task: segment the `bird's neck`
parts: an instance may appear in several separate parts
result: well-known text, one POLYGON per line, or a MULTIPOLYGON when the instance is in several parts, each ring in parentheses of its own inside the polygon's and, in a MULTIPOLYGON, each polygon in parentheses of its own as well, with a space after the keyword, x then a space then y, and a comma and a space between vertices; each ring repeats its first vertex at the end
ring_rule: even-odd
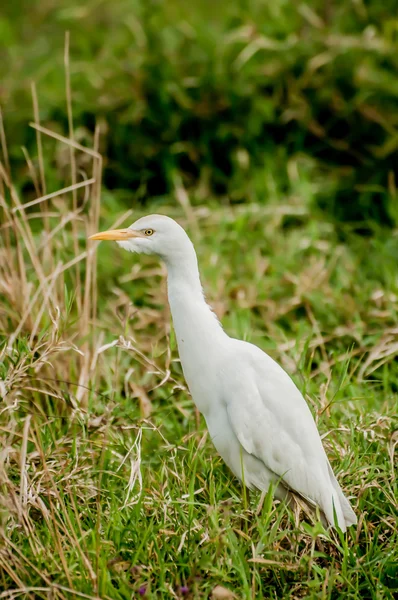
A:
POLYGON ((193 395, 193 381, 195 374, 206 368, 207 362, 213 360, 214 353, 219 346, 227 337, 220 323, 205 299, 203 294, 195 251, 191 243, 189 247, 184 248, 184 253, 179 257, 174 257, 173 261, 166 262, 168 273, 168 297, 181 361, 185 377, 193 395))

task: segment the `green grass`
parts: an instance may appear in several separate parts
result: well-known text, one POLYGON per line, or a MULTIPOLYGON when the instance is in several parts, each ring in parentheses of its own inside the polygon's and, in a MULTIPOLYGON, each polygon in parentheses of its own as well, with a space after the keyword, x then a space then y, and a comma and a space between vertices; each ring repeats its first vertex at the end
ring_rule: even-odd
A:
MULTIPOLYGON (((12 211, 18 200, 4 169, 2 181, 1 294, 0 324, 2 339, 0 430, 2 449, 0 461, 0 598, 139 598, 198 598, 221 597, 220 586, 241 598, 390 599, 398 589, 395 466, 398 366, 397 324, 398 298, 396 271, 398 240, 396 233, 365 238, 337 229, 310 210, 307 191, 311 185, 297 164, 298 179, 292 197, 269 197, 269 204, 219 208, 214 202, 186 214, 173 203, 146 207, 179 218, 195 240, 207 296, 230 334, 253 341, 281 362, 307 396, 334 469, 360 520, 345 536, 328 531, 272 500, 272 495, 251 494, 248 507, 237 482, 214 451, 203 421, 195 412, 181 373, 167 306, 164 269, 153 259, 133 256, 110 244, 88 245, 85 236, 98 228, 99 188, 92 186, 85 206, 79 191, 76 200, 80 212, 46 243, 45 230, 52 231, 71 210, 73 199, 67 195, 24 211, 12 211), (60 266, 83 253, 79 261, 62 272, 60 266)), ((121 213, 111 215, 106 196, 101 226, 110 227, 121 213)), ((127 223, 139 216, 136 210, 127 223)))

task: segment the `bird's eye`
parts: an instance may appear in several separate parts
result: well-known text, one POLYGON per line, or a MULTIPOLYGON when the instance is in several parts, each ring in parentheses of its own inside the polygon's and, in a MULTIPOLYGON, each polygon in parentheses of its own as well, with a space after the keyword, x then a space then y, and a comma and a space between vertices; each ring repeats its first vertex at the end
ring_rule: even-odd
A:
POLYGON ((153 229, 146 229, 145 228, 144 233, 146 236, 150 236, 153 235, 154 231, 153 229))

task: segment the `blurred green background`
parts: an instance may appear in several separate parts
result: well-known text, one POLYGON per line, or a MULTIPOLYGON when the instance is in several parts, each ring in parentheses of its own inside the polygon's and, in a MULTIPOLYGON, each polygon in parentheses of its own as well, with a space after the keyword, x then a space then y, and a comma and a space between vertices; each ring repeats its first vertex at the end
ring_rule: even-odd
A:
MULTIPOLYGON (((68 131, 64 63, 65 32, 70 31, 70 68, 76 140, 91 145, 95 123, 101 126, 101 150, 105 157, 104 186, 128 206, 169 195, 181 184, 187 189, 194 204, 204 204, 210 196, 221 203, 266 202, 270 194, 290 195, 298 167, 315 186, 313 205, 339 222, 352 222, 361 229, 363 223, 393 226, 398 223, 396 187, 398 132, 398 13, 396 0, 308 0, 304 2, 289 0, 231 0, 185 2, 181 0, 13 0, 0 7, 0 97, 12 165, 18 174, 18 186, 27 198, 35 195, 21 147, 25 146, 35 158, 35 132, 27 126, 33 115, 31 81, 37 86, 42 124, 65 135, 68 131)), ((50 188, 52 172, 55 190, 59 185, 59 173, 68 168, 60 153, 44 153, 50 188)))

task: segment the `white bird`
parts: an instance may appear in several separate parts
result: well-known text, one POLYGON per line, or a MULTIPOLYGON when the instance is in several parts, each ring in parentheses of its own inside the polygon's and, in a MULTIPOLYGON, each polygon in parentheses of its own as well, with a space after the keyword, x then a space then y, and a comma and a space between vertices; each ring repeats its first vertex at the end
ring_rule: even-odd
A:
POLYGON ((194 402, 206 421, 213 444, 232 472, 249 488, 265 490, 273 483, 276 497, 285 499, 295 492, 320 509, 330 525, 337 523, 342 531, 357 521, 355 514, 335 477, 322 444, 314 419, 304 398, 287 373, 271 358, 255 345, 228 336, 205 299, 201 284, 195 249, 184 229, 171 218, 160 215, 151 215, 139 219, 127 229, 112 230, 91 235, 90 240, 116 240, 122 248, 132 252, 157 255, 167 266, 168 296, 183 372, 194 402))

